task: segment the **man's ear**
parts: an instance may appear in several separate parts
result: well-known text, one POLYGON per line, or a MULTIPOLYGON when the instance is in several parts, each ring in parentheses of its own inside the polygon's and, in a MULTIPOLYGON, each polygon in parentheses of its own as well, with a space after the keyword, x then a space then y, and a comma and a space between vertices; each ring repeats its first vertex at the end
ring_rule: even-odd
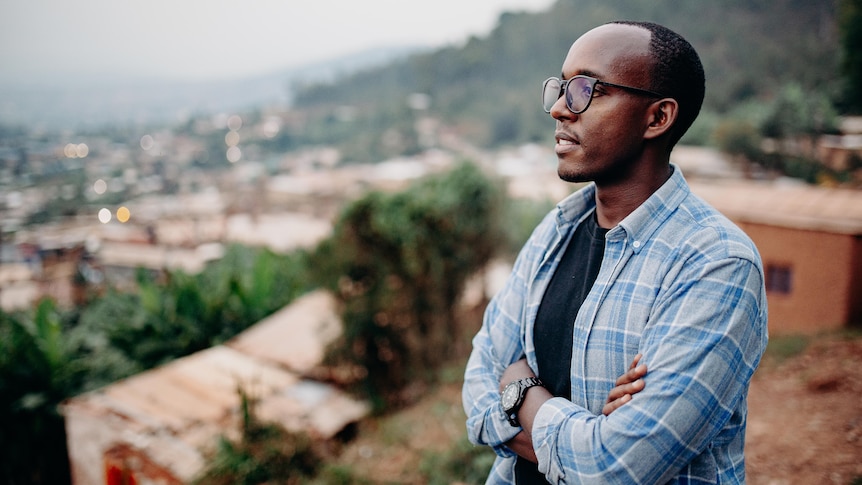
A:
POLYGON ((649 107, 648 116, 648 125, 643 137, 647 139, 652 139, 657 138, 669 132, 677 120, 679 113, 679 107, 677 101, 672 98, 665 98, 656 101, 649 107))

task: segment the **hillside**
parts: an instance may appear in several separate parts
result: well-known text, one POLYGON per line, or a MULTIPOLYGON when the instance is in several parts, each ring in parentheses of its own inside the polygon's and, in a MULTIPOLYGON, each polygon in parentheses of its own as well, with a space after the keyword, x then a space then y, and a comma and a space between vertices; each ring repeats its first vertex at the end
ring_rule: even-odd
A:
POLYGON ((616 19, 657 21, 685 35, 699 50, 707 72, 707 95, 703 114, 687 135, 686 143, 707 144, 717 119, 741 109, 762 117, 765 107, 749 103, 770 101, 790 86, 805 94, 808 102, 837 99, 841 85, 837 0, 756 0, 708 0, 632 2, 621 0, 558 0, 548 11, 533 13, 503 13, 491 34, 430 52, 407 46, 366 52, 253 78, 187 84, 101 79, 64 79, 62 86, 0 86, 0 124, 22 125, 47 129, 92 129, 108 124, 182 124, 226 109, 253 120, 265 112, 281 111, 296 124, 291 132, 284 131, 281 147, 293 149, 305 146, 336 145, 351 160, 369 162, 418 153, 429 146, 416 124, 430 117, 443 129, 479 146, 490 147, 527 142, 549 142, 551 121, 538 104, 540 82, 557 73, 571 41, 593 26, 616 19))
MULTIPOLYGON (((826 483, 857 485, 862 482, 862 411, 852 396, 862 392, 862 379, 852 370, 862 365, 862 337, 858 333, 804 338, 773 339, 762 364, 755 375, 749 393, 749 419, 746 448, 747 481, 753 485, 804 485, 826 483)), ((493 456, 493 452, 472 448, 464 439, 464 415, 460 400, 460 381, 442 385, 415 406, 377 420, 363 423, 355 438, 329 466, 351 476, 354 483, 482 483, 493 456)))
POLYGON ((365 146, 369 143, 357 143, 367 128, 382 132, 389 128, 409 138, 409 121, 427 114, 443 119, 447 125, 487 146, 526 141, 540 141, 549 138, 549 120, 538 104, 540 82, 557 73, 571 42, 590 27, 616 19, 646 20, 661 23, 685 35, 700 52, 707 74, 707 96, 704 111, 721 115, 740 107, 747 101, 770 99, 788 84, 800 85, 804 90, 834 96, 838 89, 839 49, 835 2, 824 0, 813 2, 798 0, 758 1, 734 0, 677 2, 670 0, 631 2, 620 0, 559 0, 550 10, 538 13, 509 13, 502 15, 496 28, 486 38, 473 38, 464 45, 415 55, 381 68, 365 70, 331 84, 309 84, 296 91, 295 107, 315 113, 331 139, 342 140, 343 146, 365 146), (428 95, 431 103, 426 113, 411 112, 406 101, 413 92, 428 95), (350 108, 353 130, 345 130, 337 115, 350 108))

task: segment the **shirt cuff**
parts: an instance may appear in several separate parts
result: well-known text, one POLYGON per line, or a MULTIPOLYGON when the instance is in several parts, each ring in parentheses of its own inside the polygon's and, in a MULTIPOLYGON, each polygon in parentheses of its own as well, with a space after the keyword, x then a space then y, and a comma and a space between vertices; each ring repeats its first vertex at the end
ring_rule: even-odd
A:
POLYGON ((492 427, 494 428, 492 432, 496 435, 497 439, 492 441, 498 443, 490 445, 498 456, 505 458, 516 456, 514 452, 505 445, 509 441, 517 435, 523 428, 513 426, 509 423, 508 418, 502 408, 502 405, 498 403, 492 411, 492 427))
POLYGON ((565 421, 568 417, 580 410, 587 411, 576 406, 571 402, 563 398, 555 397, 543 403, 535 417, 531 436, 535 453, 538 460, 538 470, 552 483, 559 483, 564 479, 565 474, 557 452, 558 443, 557 439, 561 422, 565 421))

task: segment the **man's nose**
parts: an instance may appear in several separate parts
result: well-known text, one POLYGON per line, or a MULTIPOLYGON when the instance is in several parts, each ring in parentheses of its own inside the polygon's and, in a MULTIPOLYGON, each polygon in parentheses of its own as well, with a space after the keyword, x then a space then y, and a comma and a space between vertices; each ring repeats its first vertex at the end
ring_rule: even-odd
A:
POLYGON ((558 120, 571 118, 575 114, 570 110, 568 108, 565 101, 565 95, 561 95, 556 101, 553 105, 549 113, 551 117, 558 120))

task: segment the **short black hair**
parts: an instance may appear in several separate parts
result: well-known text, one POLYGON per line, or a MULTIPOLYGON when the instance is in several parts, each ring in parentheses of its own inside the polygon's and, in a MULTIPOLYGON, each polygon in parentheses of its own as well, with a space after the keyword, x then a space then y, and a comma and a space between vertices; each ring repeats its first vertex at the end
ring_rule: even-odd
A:
POLYGON ((651 73, 650 90, 675 99, 679 104, 679 116, 675 125, 672 129, 669 148, 673 147, 690 127, 699 114, 705 94, 705 73, 700 59, 694 47, 679 34, 661 25, 650 22, 619 20, 610 23, 635 26, 648 30, 651 34, 649 47, 653 62, 651 73))

